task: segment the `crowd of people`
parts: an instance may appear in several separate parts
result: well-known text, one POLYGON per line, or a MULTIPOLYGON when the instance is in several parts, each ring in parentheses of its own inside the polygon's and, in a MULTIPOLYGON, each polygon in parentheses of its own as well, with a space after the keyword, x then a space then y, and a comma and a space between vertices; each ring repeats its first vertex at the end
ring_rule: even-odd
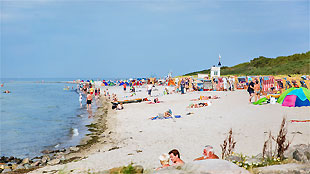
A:
MULTIPOLYGON (((172 149, 174 150, 169 151, 167 155, 166 153, 160 155, 159 158, 159 159, 161 166, 156 169, 157 170, 158 170, 171 166, 176 166, 185 164, 185 163, 181 158, 180 152, 176 149, 172 149), (172 162, 170 165, 170 161, 172 162)), ((192 161, 204 160, 211 159, 219 159, 219 158, 214 152, 214 150, 212 146, 208 145, 206 145, 203 150, 203 156, 196 158, 192 161)))
POLYGON ((98 99, 99 100, 101 92, 101 89, 99 88, 94 88, 94 85, 90 82, 84 82, 82 83, 78 83, 80 84, 76 87, 79 89, 79 99, 80 107, 82 108, 83 95, 86 96, 86 106, 88 111, 91 112, 91 108, 93 99, 94 96, 97 103, 98 99))

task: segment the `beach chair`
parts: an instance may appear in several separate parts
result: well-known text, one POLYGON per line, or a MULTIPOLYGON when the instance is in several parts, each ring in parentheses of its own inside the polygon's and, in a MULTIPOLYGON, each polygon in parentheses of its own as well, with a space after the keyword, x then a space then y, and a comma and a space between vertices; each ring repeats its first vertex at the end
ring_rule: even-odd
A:
POLYGON ((287 78, 285 78, 285 88, 286 90, 292 87, 293 87, 291 81, 287 78))
POLYGON ((244 77, 237 77, 236 83, 237 81, 236 88, 239 89, 247 89, 246 82, 246 77, 242 76, 244 77))
POLYGON ((309 90, 310 88, 310 80, 304 80, 305 84, 306 85, 309 90))
POLYGON ((204 80, 203 83, 203 87, 204 91, 209 91, 213 90, 213 85, 211 80, 204 80))
POLYGON ((274 77, 272 76, 265 76, 261 78, 262 85, 262 89, 263 95, 265 95, 270 92, 270 88, 274 87, 274 77))
POLYGON ((305 81, 304 80, 300 80, 301 87, 308 88, 309 89, 305 81))
POLYGON ((275 86, 277 90, 283 89, 284 87, 282 80, 283 79, 275 79, 275 86))
POLYGON ((224 91, 223 82, 223 78, 221 77, 219 77, 218 80, 219 91, 224 91))
POLYGON ((292 81, 294 87, 295 86, 301 87, 302 86, 300 82, 300 78, 296 77, 298 78, 294 78, 292 81))

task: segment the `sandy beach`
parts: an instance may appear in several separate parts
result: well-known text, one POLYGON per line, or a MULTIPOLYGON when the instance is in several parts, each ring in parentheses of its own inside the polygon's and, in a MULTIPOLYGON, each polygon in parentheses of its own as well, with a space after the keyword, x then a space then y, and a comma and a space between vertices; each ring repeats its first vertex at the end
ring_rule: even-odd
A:
MULTIPOLYGON (((249 155, 256 155, 262 152, 264 142, 268 136, 269 129, 275 137, 278 133, 283 116, 287 118, 288 134, 289 141, 293 139, 292 145, 299 144, 310 144, 310 128, 309 123, 291 123, 290 120, 296 119, 298 120, 309 119, 310 107, 284 107, 279 104, 255 105, 248 103, 248 93, 244 90, 230 91, 226 92, 220 91, 210 91, 190 92, 183 95, 179 94, 162 95, 165 87, 159 86, 152 94, 151 100, 158 97, 161 102, 156 104, 148 104, 148 102, 125 104, 123 110, 117 111, 109 109, 106 119, 107 130, 99 136, 99 142, 94 145, 89 149, 81 154, 74 154, 87 157, 79 161, 61 165, 47 166, 31 172, 34 173, 51 172, 57 170, 70 171, 74 173, 82 173, 102 171, 132 163, 140 165, 150 170, 160 166, 158 156, 175 148, 180 151, 181 157, 185 162, 189 162, 202 155, 202 150, 205 145, 213 145, 216 155, 221 156, 221 150, 220 146, 223 142, 229 130, 232 129, 236 144, 235 152, 249 155), (199 108, 186 108, 190 103, 198 103, 201 101, 190 101, 199 97, 200 95, 207 96, 219 96, 219 99, 211 99, 211 106, 199 108), (171 108, 174 115, 181 115, 181 118, 157 120, 152 120, 148 118, 155 117, 159 113, 163 113, 171 108), (193 113, 188 116, 187 113, 193 113)), ((147 93, 145 88, 141 88, 141 92, 136 92, 137 95, 130 97, 130 92, 124 92, 121 87, 104 87, 109 88, 110 94, 116 93, 119 100, 139 98, 147 97, 147 93)))

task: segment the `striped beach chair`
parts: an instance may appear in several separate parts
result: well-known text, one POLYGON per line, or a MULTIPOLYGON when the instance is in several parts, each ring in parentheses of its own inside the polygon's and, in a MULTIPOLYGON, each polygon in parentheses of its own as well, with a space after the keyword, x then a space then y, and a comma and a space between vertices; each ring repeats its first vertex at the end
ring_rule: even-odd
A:
POLYGON ((284 83, 283 85, 282 79, 275 79, 275 86, 276 90, 279 90, 284 88, 284 83))
POLYGON ((270 91, 270 88, 274 87, 274 77, 272 76, 266 76, 262 77, 262 91, 266 92, 266 93, 270 91))

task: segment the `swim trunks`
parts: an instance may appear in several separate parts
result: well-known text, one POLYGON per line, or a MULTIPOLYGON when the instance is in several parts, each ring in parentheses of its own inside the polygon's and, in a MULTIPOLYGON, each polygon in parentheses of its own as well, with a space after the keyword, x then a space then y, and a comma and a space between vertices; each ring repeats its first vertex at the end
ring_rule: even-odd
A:
POLYGON ((87 104, 91 104, 91 100, 87 100, 87 104))

